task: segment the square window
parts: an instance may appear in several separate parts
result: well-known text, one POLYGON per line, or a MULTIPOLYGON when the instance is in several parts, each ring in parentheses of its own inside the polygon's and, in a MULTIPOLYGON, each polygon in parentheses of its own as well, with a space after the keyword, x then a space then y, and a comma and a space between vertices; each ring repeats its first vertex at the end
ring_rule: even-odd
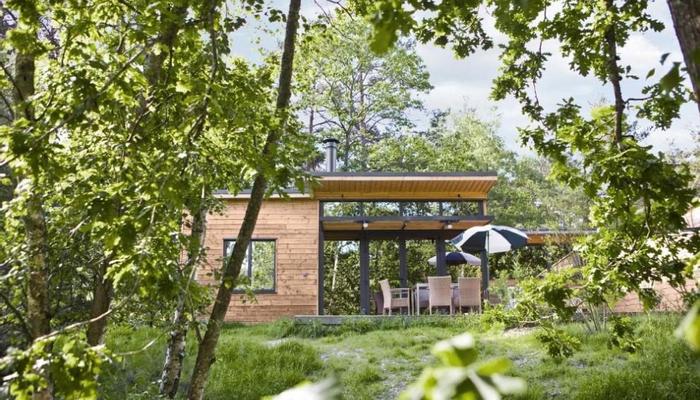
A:
MULTIPOLYGON (((275 291, 276 241, 272 240, 253 239, 249 244, 241 269, 238 282, 234 290, 239 291, 250 289, 256 292, 260 292, 275 291)), ((235 244, 235 240, 224 240, 224 257, 229 257, 235 244)))

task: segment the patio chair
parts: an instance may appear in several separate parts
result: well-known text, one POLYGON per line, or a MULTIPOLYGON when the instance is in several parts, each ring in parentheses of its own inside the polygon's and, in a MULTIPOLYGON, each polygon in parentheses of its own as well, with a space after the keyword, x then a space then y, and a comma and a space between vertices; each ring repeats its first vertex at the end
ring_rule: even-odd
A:
POLYGON ((458 280, 458 306, 460 311, 462 311, 464 307, 468 307, 472 312, 475 308, 480 314, 481 310, 481 287, 480 278, 459 277, 458 280))
POLYGON ((450 310, 450 315, 453 315, 454 311, 452 299, 452 287, 451 276, 439 276, 435 277, 428 277, 429 301, 428 308, 431 315, 433 307, 447 306, 450 310))
POLYGON ((410 314, 410 289, 406 288, 391 288, 389 281, 385 279, 386 280, 379 281, 383 296, 383 304, 382 315, 386 314, 388 309, 388 314, 392 316, 392 310, 406 308, 408 314, 410 314))

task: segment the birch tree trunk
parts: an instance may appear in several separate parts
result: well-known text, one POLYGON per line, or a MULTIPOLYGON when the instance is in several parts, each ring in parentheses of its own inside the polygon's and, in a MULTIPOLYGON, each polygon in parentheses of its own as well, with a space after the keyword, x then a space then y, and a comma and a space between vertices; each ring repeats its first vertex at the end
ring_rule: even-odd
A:
POLYGON ((169 337, 159 390, 161 395, 171 399, 175 398, 179 386, 185 354, 186 340, 188 325, 188 320, 186 311, 187 289, 195 274, 206 236, 206 216, 209 209, 202 204, 192 217, 191 237, 187 252, 187 258, 182 273, 189 278, 185 285, 185 289, 181 292, 173 318, 172 327, 169 337))
MULTIPOLYGON (((220 329, 230 302, 231 294, 240 271, 241 265, 254 230, 268 182, 263 169, 259 168, 255 178, 244 218, 231 255, 224 266, 221 280, 204 336, 199 346, 197 357, 190 382, 190 387, 187 396, 189 400, 202 400, 204 395, 204 388, 210 368, 215 360, 215 350, 220 334, 220 329)), ((262 151, 262 160, 269 161, 274 158, 277 144, 285 126, 287 111, 291 95, 291 86, 296 33, 299 19, 300 0, 290 0, 287 18, 285 37, 281 63, 276 109, 281 120, 280 126, 269 133, 262 151)))
POLYGON ((683 54, 685 63, 691 80, 696 102, 700 112, 700 0, 668 0, 668 3, 677 37, 683 54))
MULTIPOLYGON (((39 180, 40 172, 37 166, 30 167, 30 175, 24 178, 31 180, 32 184, 26 205, 26 214, 24 218, 24 224, 26 235, 28 254, 26 265, 29 278, 27 286, 27 319, 31 335, 34 340, 50 333, 49 291, 48 272, 48 253, 47 230, 39 180)), ((18 51, 15 57, 15 81, 16 85, 14 96, 15 116, 33 122, 35 118, 30 99, 35 92, 35 59, 33 55, 18 51)), ((31 396, 37 400, 52 399, 52 388, 50 376, 44 376, 48 383, 48 387, 35 393, 31 396)))

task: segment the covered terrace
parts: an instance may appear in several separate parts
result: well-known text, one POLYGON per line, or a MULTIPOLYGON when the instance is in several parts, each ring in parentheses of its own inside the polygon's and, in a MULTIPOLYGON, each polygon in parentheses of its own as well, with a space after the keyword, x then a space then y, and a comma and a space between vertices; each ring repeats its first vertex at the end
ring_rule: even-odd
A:
POLYGON ((320 201, 319 214, 319 282, 318 309, 321 314, 324 308, 323 284, 324 280, 324 241, 350 240, 359 242, 360 296, 360 312, 367 315, 370 310, 370 270, 369 242, 376 240, 393 240, 398 242, 399 256, 399 276, 402 286, 406 287, 408 274, 406 240, 434 240, 437 258, 435 275, 447 275, 448 271, 445 261, 446 241, 468 228, 488 224, 493 220, 488 214, 488 193, 495 184, 498 176, 493 172, 446 173, 354 173, 332 172, 318 174, 318 185, 314 190, 314 197, 320 201))

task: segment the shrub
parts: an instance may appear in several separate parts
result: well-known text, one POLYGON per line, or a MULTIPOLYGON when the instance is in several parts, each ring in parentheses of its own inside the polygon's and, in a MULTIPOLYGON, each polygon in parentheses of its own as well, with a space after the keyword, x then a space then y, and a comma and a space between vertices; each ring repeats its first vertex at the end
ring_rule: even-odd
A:
POLYGON ((635 325, 631 318, 615 316, 610 319, 612 326, 610 334, 610 338, 608 342, 608 347, 617 347, 624 351, 632 353, 636 352, 640 344, 639 339, 635 337, 635 325))
POLYGON ((551 272, 546 274, 543 279, 535 280, 531 280, 528 285, 524 285, 524 290, 523 297, 532 299, 536 302, 543 303, 549 306, 560 319, 564 321, 570 321, 577 308, 571 305, 571 300, 574 296, 574 290, 571 285, 574 281, 575 270, 564 270, 559 272, 551 272))
POLYGON ((575 351, 580 349, 581 344, 580 340, 560 329, 555 328, 548 324, 544 324, 536 337, 540 343, 544 345, 547 352, 550 356, 556 360, 571 357, 575 351))
POLYGON ((504 328, 510 328, 518 325, 519 319, 516 313, 512 310, 506 310, 504 306, 500 304, 496 305, 491 305, 487 304, 484 309, 480 317, 480 322, 485 329, 489 329, 500 326, 504 328))

